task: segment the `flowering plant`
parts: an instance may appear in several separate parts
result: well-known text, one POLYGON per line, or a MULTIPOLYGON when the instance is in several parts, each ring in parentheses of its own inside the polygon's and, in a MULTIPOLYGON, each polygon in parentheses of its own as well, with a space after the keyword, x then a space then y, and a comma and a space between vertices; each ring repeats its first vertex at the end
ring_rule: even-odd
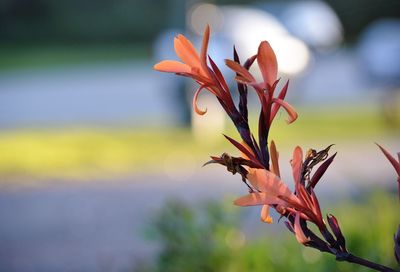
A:
MULTIPOLYGON (((285 225, 295 236, 298 242, 306 246, 334 255, 338 261, 345 261, 354 263, 380 271, 395 271, 390 268, 358 257, 350 253, 346 246, 345 237, 341 230, 338 220, 331 214, 327 216, 325 221, 314 189, 335 158, 336 154, 329 156, 331 145, 320 151, 310 149, 304 154, 303 150, 298 146, 294 149, 291 164, 295 191, 291 191, 281 177, 279 162, 279 155, 274 141, 269 141, 269 134, 272 123, 280 107, 287 111, 289 124, 298 119, 295 109, 284 100, 290 83, 286 82, 278 92, 278 65, 275 53, 268 42, 264 41, 260 43, 257 54, 250 57, 242 64, 235 48, 233 52, 233 60, 225 59, 225 64, 237 74, 235 78, 239 99, 238 105, 236 106, 230 89, 220 70, 211 57, 207 55, 210 30, 207 25, 204 34, 200 54, 196 50, 192 43, 182 35, 178 35, 174 41, 174 45, 176 53, 182 62, 170 60, 161 61, 155 65, 154 69, 163 72, 168 72, 191 78, 198 83, 199 87, 194 95, 193 102, 194 111, 201 116, 208 111, 200 109, 197 104, 199 93, 203 90, 207 90, 215 96, 234 124, 241 138, 240 142, 224 135, 242 154, 237 157, 224 153, 220 156, 211 156, 211 160, 205 164, 217 163, 225 166, 229 172, 234 174, 238 173, 248 189, 248 193, 233 202, 240 206, 261 206, 261 221, 268 223, 274 222, 268 212, 271 208, 276 210, 285 221, 285 225), (258 123, 258 136, 254 135, 250 129, 248 117, 247 99, 249 88, 254 90, 260 102, 261 108, 258 123), (262 76, 262 81, 258 83, 249 70, 256 60, 262 76), (318 233, 309 228, 310 223, 317 227, 318 233)), ((398 162, 384 149, 380 147, 397 171, 400 192, 400 153, 398 162)), ((400 254, 400 225, 399 230, 395 237, 395 255, 398 262, 400 254)))

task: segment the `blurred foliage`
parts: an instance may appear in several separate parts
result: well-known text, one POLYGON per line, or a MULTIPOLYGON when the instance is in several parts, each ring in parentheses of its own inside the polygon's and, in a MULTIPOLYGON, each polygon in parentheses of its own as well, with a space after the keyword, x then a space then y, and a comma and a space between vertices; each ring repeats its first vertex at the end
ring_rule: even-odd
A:
POLYGON ((165 207, 158 213, 154 220, 154 228, 149 230, 149 234, 158 240, 161 245, 161 251, 158 260, 158 271, 223 271, 227 260, 231 257, 230 246, 242 246, 236 242, 237 236, 242 234, 235 228, 239 223, 237 214, 233 208, 226 205, 215 202, 208 203, 195 209, 186 205, 184 202, 173 200, 166 203, 165 207))
MULTIPOLYGON (((149 42, 163 29, 167 27, 183 27, 186 6, 197 1, 173 0, 155 0, 151 1, 141 0, 106 0, 88 1, 72 0, 66 1, 38 0, 1 0, 0 5, 0 41, 32 43, 44 42, 51 43, 61 42, 66 43, 112 43, 145 41, 149 42)), ((346 37, 354 40, 367 24, 379 18, 388 17, 399 17, 400 2, 396 0, 326 0, 338 14, 344 25, 346 37)), ((231 0, 214 0, 209 2, 223 5, 230 4, 247 4, 256 3, 261 1, 231 0)))
MULTIPOLYGON (((99 61, 131 59, 150 57, 151 51, 151 45, 156 37, 165 29, 172 28, 184 30, 185 26, 186 11, 190 5, 200 1, 194 0, 189 1, 181 0, 155 0, 151 1, 141 0, 99 0, 95 1, 65 0, 56 1, 48 0, 1 0, 0 5, 0 71, 8 69, 45 67, 53 65, 99 61)), ((347 42, 356 42, 358 37, 367 25, 380 18, 391 17, 399 18, 400 1, 394 0, 327 0, 326 2, 336 11, 344 26, 345 37, 347 42)), ((213 0, 208 2, 223 5, 256 5, 260 1, 232 0, 213 0)), ((281 1, 261 1, 262 3, 268 2, 281 4, 281 1)))
POLYGON ((336 12, 344 27, 345 38, 347 42, 356 42, 359 35, 369 24, 376 20, 383 18, 400 18, 400 1, 394 0, 354 0, 350 1, 344 0, 325 0, 336 12))
MULTIPOLYGON (((27 129, 4 131, 0 133, 0 176, 7 177, 2 179, 2 183, 15 177, 27 177, 31 179, 54 178, 95 179, 138 172, 149 173, 155 173, 166 170, 173 171, 189 167, 196 168, 201 166, 211 155, 219 155, 226 151, 236 156, 238 152, 221 135, 216 142, 209 142, 204 139, 196 141, 189 129, 181 129, 168 127, 162 128, 145 128, 141 129, 117 128, 110 129, 70 128, 66 127, 62 129, 31 130, 27 129)), ((270 139, 274 139, 280 151, 290 153, 295 145, 318 148, 333 143, 340 145, 368 145, 378 140, 398 137, 398 132, 395 128, 385 127, 378 112, 365 109, 340 109, 336 107, 329 109, 304 110, 298 109, 300 116, 298 121, 288 126, 284 121, 286 117, 285 113, 279 114, 273 128, 273 132, 270 139)), ((237 138, 237 131, 231 126, 222 132, 237 138)))
POLYGON ((7 71, 21 69, 52 68, 70 66, 75 69, 78 65, 85 64, 89 64, 93 65, 102 63, 118 61, 123 62, 135 60, 136 61, 145 59, 149 57, 151 53, 149 47, 144 44, 135 44, 133 45, 106 45, 54 46, 16 46, 4 45, 0 46, 0 71, 7 71))
MULTIPOLYGON (((160 250, 157 257, 146 265, 144 262, 134 270, 138 272, 151 271, 177 272, 182 271, 227 271, 231 272, 250 271, 371 271, 367 269, 353 264, 337 262, 332 255, 323 254, 313 249, 304 247, 298 243, 292 234, 286 230, 282 222, 273 224, 279 224, 283 231, 274 231, 272 226, 256 221, 251 223, 265 229, 265 236, 248 238, 249 234, 243 234, 240 222, 247 220, 243 209, 226 202, 211 202, 204 205, 191 206, 181 201, 174 200, 168 202, 156 215, 148 231, 151 238, 160 244, 160 250)), ((334 213, 337 218, 346 237, 349 250, 354 254, 392 267, 396 267, 393 251, 393 235, 399 222, 398 203, 395 195, 380 192, 366 195, 354 202, 342 202, 336 207, 324 210, 334 213)))
POLYGON ((168 1, 159 0, 148 1, 142 0, 119 0, 109 1, 105 0, 89 1, 72 0, 66 1, 38 0, 2 0, 0 6, 0 39, 4 41, 17 42, 28 42, 39 43, 43 41, 53 43, 59 42, 76 44, 82 42, 100 42, 104 43, 137 41, 139 40, 150 41, 166 23, 168 1))

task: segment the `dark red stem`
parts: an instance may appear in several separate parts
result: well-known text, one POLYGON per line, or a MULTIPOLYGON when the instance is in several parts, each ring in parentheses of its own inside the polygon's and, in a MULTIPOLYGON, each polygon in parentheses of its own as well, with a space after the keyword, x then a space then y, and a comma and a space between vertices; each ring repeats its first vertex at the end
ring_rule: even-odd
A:
POLYGON ((380 264, 375 263, 362 258, 356 256, 350 253, 343 255, 338 258, 336 258, 340 261, 345 261, 367 267, 377 271, 388 272, 395 272, 397 271, 393 269, 380 264))

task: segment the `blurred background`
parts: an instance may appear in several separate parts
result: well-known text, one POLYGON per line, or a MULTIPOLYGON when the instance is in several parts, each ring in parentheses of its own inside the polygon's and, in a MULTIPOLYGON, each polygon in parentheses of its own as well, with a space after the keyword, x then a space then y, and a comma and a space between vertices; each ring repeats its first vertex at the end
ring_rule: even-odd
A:
MULTIPOLYGON (((60 1, 40 0, 1 0, 0 8, 0 271, 265 271, 306 271, 311 269, 329 271, 356 271, 354 266, 336 263, 332 258, 301 247, 283 228, 282 222, 267 226, 259 221, 259 208, 240 209, 231 205, 232 199, 247 192, 239 178, 214 165, 202 168, 209 155, 219 155, 223 152, 238 154, 220 135, 238 136, 213 97, 203 93, 198 101, 201 108, 208 107, 208 113, 200 118, 192 115, 191 100, 195 86, 182 78, 153 71, 152 66, 162 59, 176 59, 172 39, 179 33, 185 34, 198 48, 205 25, 210 24, 212 31, 209 53, 229 80, 234 76, 223 64, 224 58, 231 58, 234 43, 242 60, 255 54, 260 41, 268 40, 276 52, 282 82, 290 79, 288 101, 298 110, 299 120, 286 126, 285 113, 278 114, 271 137, 277 143, 284 177, 291 186, 289 163, 291 152, 296 145, 319 150, 333 143, 338 155, 317 191, 325 212, 337 215, 349 240, 349 248, 366 257, 392 265, 392 236, 399 222, 394 171, 374 144, 378 142, 394 153, 400 149, 400 2, 396 0, 259 1, 225 0, 203 2, 192 0, 113 0, 60 1)), ((254 94, 250 94, 251 116, 256 121, 258 108, 254 94)))

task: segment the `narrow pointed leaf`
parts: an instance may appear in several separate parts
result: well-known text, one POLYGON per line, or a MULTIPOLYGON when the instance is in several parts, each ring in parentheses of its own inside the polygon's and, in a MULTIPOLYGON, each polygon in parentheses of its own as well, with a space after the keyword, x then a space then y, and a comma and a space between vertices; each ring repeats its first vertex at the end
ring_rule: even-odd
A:
POLYGON ((345 238, 342 233, 336 217, 331 214, 330 213, 327 217, 327 220, 330 227, 337 240, 338 244, 344 249, 346 249, 346 245, 345 238))
POLYGON ((239 54, 238 56, 238 54, 235 46, 233 46, 233 49, 234 61, 240 64, 239 54))
POLYGON ((249 70, 252 65, 257 58, 257 55, 253 55, 253 56, 247 59, 243 66, 245 69, 249 70))
POLYGON ((307 189, 311 188, 315 188, 315 187, 328 168, 333 161, 337 154, 338 153, 335 153, 321 164, 312 177, 310 182, 307 186, 307 189))
POLYGON ((263 167, 249 150, 244 146, 235 140, 230 137, 226 135, 223 136, 230 142, 238 149, 243 153, 252 161, 260 168, 264 168, 263 167))
POLYGON ((267 170, 269 167, 269 162, 268 145, 267 141, 269 129, 265 121, 265 115, 263 111, 260 112, 258 128, 259 144, 259 146, 261 153, 261 160, 267 170))
MULTIPOLYGON (((247 86, 241 82, 237 80, 237 86, 239 94, 239 111, 242 116, 247 123, 248 121, 248 114, 247 101, 247 97, 248 93, 247 86)), ((240 60, 235 47, 233 49, 234 61, 240 64, 240 60)), ((241 76, 237 73, 235 74, 239 77, 241 76)))
POLYGON ((209 59, 211 66, 212 69, 215 74, 218 81, 224 90, 225 92, 229 92, 229 89, 227 84, 221 72, 215 63, 210 56, 209 59))
POLYGON ((400 178, 400 162, 396 161, 396 159, 384 148, 378 144, 376 142, 376 144, 381 150, 386 157, 392 165, 397 173, 397 174, 400 178))
POLYGON ((191 73, 191 69, 190 66, 187 65, 178 61, 169 60, 165 60, 158 63, 153 66, 153 69, 159 71, 163 72, 176 73, 191 73))

